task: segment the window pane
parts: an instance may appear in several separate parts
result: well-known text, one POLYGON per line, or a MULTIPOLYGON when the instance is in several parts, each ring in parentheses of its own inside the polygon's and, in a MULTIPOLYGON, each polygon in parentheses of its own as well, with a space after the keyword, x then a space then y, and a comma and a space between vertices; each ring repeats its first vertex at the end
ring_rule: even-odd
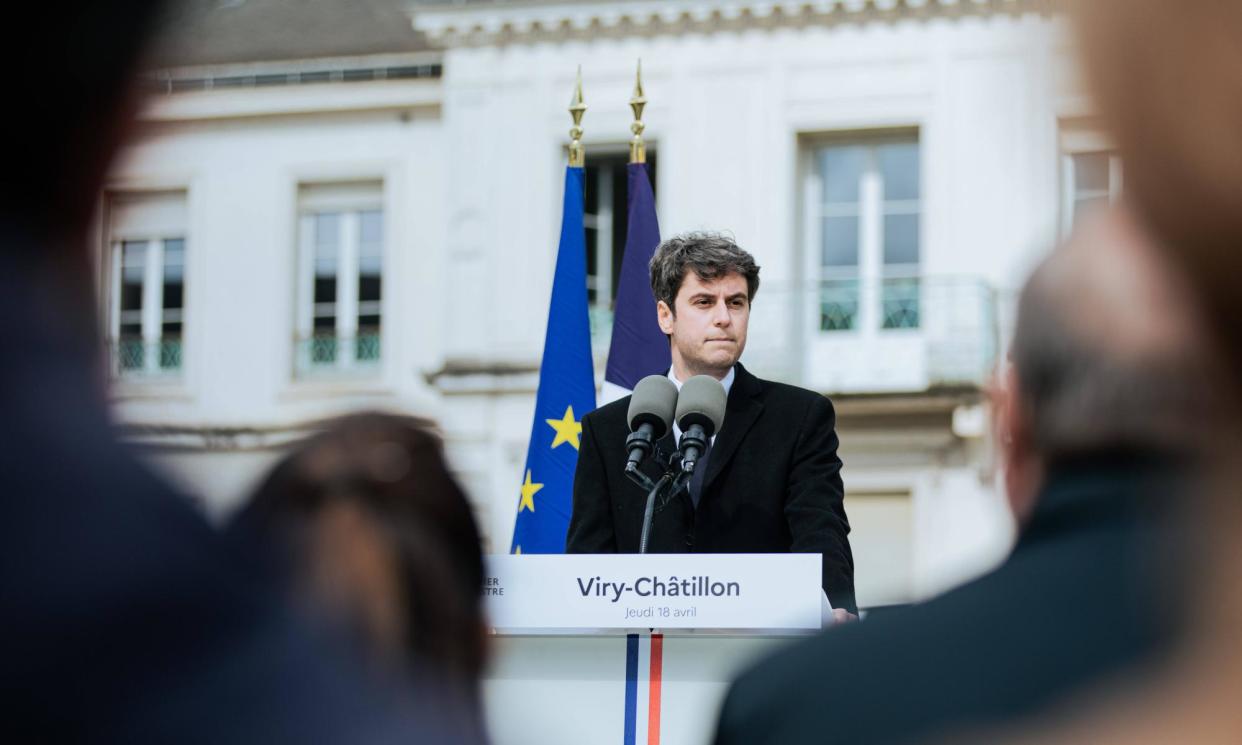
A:
POLYGON ((1088 191, 1101 191, 1107 193, 1109 189, 1109 153, 1082 153, 1073 156, 1074 183, 1076 193, 1088 191))
POLYGON ((860 179, 867 160, 866 148, 859 146, 835 146, 822 149, 819 153, 819 165, 823 186, 823 199, 825 204, 838 203, 854 203, 858 201, 860 179))
POLYGON ((822 218, 822 267, 856 267, 858 263, 858 218, 854 216, 835 216, 822 218))
POLYGON ((884 265, 917 265, 919 261, 919 214, 889 214, 884 217, 884 265))
POLYGON ((129 311, 140 311, 142 307, 142 300, 147 252, 147 246, 146 242, 125 241, 122 245, 122 275, 120 293, 120 308, 122 312, 129 311))
POLYGON ((133 370, 143 370, 145 363, 145 347, 140 336, 136 334, 128 334, 123 332, 117 346, 118 364, 119 368, 124 371, 133 370))
POLYGON ((316 306, 315 328, 322 328, 321 321, 332 320, 330 305, 335 303, 339 251, 340 217, 337 213, 319 213, 314 216, 314 293, 313 302, 316 306), (328 312, 324 313, 320 306, 328 305, 328 312))
POLYGON ((183 308, 184 264, 184 239, 170 239, 164 241, 163 309, 166 311, 183 308))
POLYGON ((163 242, 164 248, 164 273, 165 281, 172 279, 180 280, 183 278, 185 257, 185 240, 180 238, 167 239, 163 242))
POLYGON ((336 280, 335 276, 324 278, 316 278, 314 284, 314 303, 316 307, 316 314, 319 315, 319 307, 326 305, 330 307, 335 303, 336 295, 336 280))
POLYGON ((376 314, 365 314, 359 316, 359 325, 355 349, 355 361, 360 362, 372 362, 380 360, 380 316, 376 314))
POLYGON ((309 341, 309 357, 312 365, 325 365, 335 363, 337 354, 337 338, 333 335, 316 333, 309 341))
POLYGON ((382 257, 383 250, 382 235, 382 211, 367 211, 359 214, 360 230, 359 263, 359 290, 358 299, 360 303, 377 302, 381 299, 382 257))
POLYGON ((598 183, 600 168, 599 161, 608 159, 602 159, 596 158, 594 164, 589 164, 585 166, 584 173, 584 213, 590 215, 596 215, 599 211, 599 190, 593 187, 598 183))
POLYGON ((160 368, 166 370, 175 370, 180 369, 182 360, 182 345, 181 341, 182 327, 180 320, 170 322, 166 321, 162 326, 162 333, 158 348, 158 359, 160 368))
MULTIPOLYGON (((359 216, 360 230, 360 240, 363 246, 373 245, 377 247, 382 244, 383 236, 383 227, 382 212, 377 210, 361 212, 359 216)), ((363 252, 367 252, 364 247, 363 252)))
POLYGON ((883 281, 882 290, 882 328, 887 329, 909 329, 918 328, 920 323, 920 281, 915 278, 888 278, 883 281))
POLYGON ((898 200, 917 200, 919 196, 919 148, 917 143, 899 143, 882 145, 877 148, 877 153, 881 175, 883 179, 884 199, 889 201, 898 200))
POLYGON ((851 528, 850 541, 856 568, 855 579, 858 601, 867 607, 912 601, 915 567, 913 531, 914 513, 911 497, 908 493, 848 493, 846 499, 851 503, 849 519, 851 528))
POLYGON ((381 290, 382 278, 377 274, 373 275, 362 275, 359 279, 359 302, 378 302, 381 298, 381 290))
POLYGON ((120 294, 119 338, 117 344, 118 366, 121 371, 142 370, 145 365, 145 348, 142 338, 142 304, 147 248, 146 242, 127 241, 122 244, 121 255, 122 272, 120 294))
POLYGON ((335 277, 337 270, 337 263, 339 250, 340 218, 337 213, 320 213, 315 215, 315 234, 314 238, 315 250, 315 277, 335 277))
POLYGON ((597 297, 597 284, 598 270, 597 266, 598 244, 598 230, 589 226, 585 231, 585 237, 587 273, 588 303, 595 304, 597 297))
POLYGON ((859 282, 855 279, 825 281, 821 283, 820 314, 820 329, 824 331, 843 331, 852 330, 855 326, 859 308, 859 282))

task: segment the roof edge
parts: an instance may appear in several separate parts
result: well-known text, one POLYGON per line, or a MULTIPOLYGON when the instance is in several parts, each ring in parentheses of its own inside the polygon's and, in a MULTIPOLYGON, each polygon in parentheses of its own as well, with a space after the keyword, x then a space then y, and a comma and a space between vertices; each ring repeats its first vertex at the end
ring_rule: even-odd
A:
POLYGON ((743 26, 807 25, 846 20, 881 20, 934 15, 974 15, 992 13, 1038 13, 1050 15, 1056 11, 1057 0, 631 0, 607 0, 593 3, 547 2, 488 3, 445 6, 419 6, 413 15, 413 26, 435 43, 445 46, 535 40, 603 31, 617 31, 640 34, 743 26))

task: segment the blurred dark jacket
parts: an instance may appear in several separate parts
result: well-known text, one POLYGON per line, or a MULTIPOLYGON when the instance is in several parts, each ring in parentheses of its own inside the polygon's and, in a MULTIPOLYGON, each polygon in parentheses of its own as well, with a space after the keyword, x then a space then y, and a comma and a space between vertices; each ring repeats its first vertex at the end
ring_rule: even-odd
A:
POLYGON ((17 236, 0 231, 0 318, 4 318, 4 352, 0 359, 0 489, 0 656, 2 660, 0 740, 9 742, 178 743, 305 743, 469 742, 459 735, 450 702, 431 702, 425 690, 407 697, 401 689, 365 678, 332 640, 319 637, 285 608, 248 547, 228 545, 181 496, 137 463, 116 439, 106 413, 89 316, 90 297, 69 297, 48 262, 36 262, 38 246, 13 246, 17 236))
POLYGON ((1172 555, 1163 507, 1188 488, 1169 461, 1119 453, 1065 464, 1051 471, 1034 513, 1010 557, 996 570, 940 597, 797 643, 744 673, 726 696, 715 741, 719 745, 738 745, 909 742, 1030 715, 1071 700, 1092 685, 1153 660, 1174 636, 1176 604, 1163 581, 1176 574, 1166 562, 1172 555))

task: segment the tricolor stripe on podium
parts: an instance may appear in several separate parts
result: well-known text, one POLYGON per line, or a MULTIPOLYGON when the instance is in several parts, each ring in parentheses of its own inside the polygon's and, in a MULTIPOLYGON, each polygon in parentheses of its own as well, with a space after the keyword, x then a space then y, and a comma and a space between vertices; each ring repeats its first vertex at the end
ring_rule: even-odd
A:
POLYGON ((623 745, 638 745, 644 742, 648 745, 659 745, 663 663, 663 634, 654 633, 647 635, 631 634, 627 636, 624 734, 623 745))

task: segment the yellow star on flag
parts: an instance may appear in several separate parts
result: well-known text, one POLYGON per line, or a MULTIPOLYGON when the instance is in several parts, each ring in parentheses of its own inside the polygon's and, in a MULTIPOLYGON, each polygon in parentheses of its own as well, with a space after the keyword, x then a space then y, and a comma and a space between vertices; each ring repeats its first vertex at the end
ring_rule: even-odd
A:
POLYGON ((544 420, 555 430, 556 435, 551 445, 552 450, 564 443, 570 443, 576 450, 580 450, 579 436, 582 430, 582 424, 574 419, 572 405, 567 407, 564 417, 560 420, 550 419, 544 420))
POLYGON ((513 553, 516 555, 521 555, 522 553, 521 546, 517 545, 513 553))
POLYGON ((525 509, 535 511, 533 496, 543 488, 544 484, 540 483, 532 483, 531 471, 527 469, 524 483, 521 487, 521 497, 519 507, 519 514, 525 509))

